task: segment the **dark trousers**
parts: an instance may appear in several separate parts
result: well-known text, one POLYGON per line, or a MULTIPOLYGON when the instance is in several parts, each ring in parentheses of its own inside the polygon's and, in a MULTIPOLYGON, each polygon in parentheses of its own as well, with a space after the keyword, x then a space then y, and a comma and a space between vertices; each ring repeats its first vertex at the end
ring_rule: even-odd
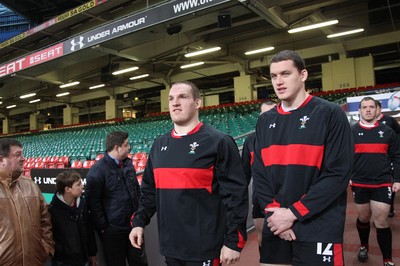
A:
POLYGON ((129 266, 147 266, 147 258, 145 253, 144 244, 141 249, 137 249, 132 246, 129 240, 129 236, 130 230, 123 229, 116 227, 110 224, 107 229, 103 233, 101 238, 103 243, 104 253, 106 260, 108 266, 126 266, 126 260, 129 266))

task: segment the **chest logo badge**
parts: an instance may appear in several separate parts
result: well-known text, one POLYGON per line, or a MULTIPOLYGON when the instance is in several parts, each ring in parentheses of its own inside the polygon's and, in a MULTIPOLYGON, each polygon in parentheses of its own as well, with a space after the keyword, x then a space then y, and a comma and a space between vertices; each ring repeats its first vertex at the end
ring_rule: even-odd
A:
POLYGON ((378 132, 380 136, 378 137, 383 138, 383 136, 384 132, 382 131, 380 131, 378 132))
POLYGON ((299 129, 303 129, 306 128, 306 122, 311 118, 306 117, 308 116, 303 116, 303 118, 300 118, 301 125, 299 129))
POLYGON ((194 143, 190 144, 190 149, 191 149, 189 153, 190 154, 195 154, 195 152, 196 148, 200 145, 196 142, 192 142, 194 143))

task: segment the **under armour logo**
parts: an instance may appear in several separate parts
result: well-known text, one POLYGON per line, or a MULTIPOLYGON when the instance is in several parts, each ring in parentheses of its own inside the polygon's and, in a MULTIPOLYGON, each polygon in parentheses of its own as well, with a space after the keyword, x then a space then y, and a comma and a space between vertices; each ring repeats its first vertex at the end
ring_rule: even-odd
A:
POLYGON ((361 132, 358 133, 359 136, 363 136, 363 133, 361 132))
POLYGON ((276 127, 276 123, 272 123, 274 124, 270 124, 269 127, 270 128, 275 128, 276 127))
POLYGON ((161 146, 161 151, 166 151, 167 150, 167 146, 163 146, 162 148, 161 146))
POLYGON ((211 266, 211 261, 209 260, 205 262, 204 261, 202 266, 211 266))
POLYGON ((84 37, 80 36, 79 39, 79 41, 75 41, 75 39, 71 40, 71 46, 72 44, 71 51, 74 51, 82 48, 85 44, 83 43, 84 37), (79 46, 79 48, 77 49, 74 47, 79 46))
POLYGON ((383 124, 386 124, 386 121, 382 121, 383 124))
POLYGON ((329 256, 323 256, 323 262, 331 262, 331 257, 329 256))
POLYGON ((34 182, 37 184, 41 184, 41 178, 39 177, 34 177, 34 182))
POLYGON ((380 137, 380 138, 384 138, 383 137, 384 132, 382 131, 377 132, 379 133, 380 137))

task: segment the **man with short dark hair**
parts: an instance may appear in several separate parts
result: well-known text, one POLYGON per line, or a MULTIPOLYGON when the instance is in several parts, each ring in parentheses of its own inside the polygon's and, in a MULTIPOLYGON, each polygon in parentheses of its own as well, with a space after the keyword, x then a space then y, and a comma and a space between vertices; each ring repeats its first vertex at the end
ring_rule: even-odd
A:
POLYGON ((353 156, 353 148, 350 127, 345 113, 339 106, 308 94, 305 88, 305 82, 308 76, 304 61, 295 51, 284 50, 278 53, 271 59, 270 68, 271 81, 277 96, 281 101, 276 108, 261 115, 256 126, 255 158, 253 165, 253 181, 255 185, 255 196, 261 208, 266 211, 261 250, 261 265, 287 264, 302 265, 344 265, 343 238, 347 198, 346 191, 349 181, 353 156))
POLYGON ((144 227, 149 223, 153 214, 157 211, 157 218, 160 242, 160 253, 164 255, 168 266, 189 266, 220 265, 220 263, 233 264, 239 261, 240 253, 244 246, 246 239, 246 222, 248 206, 247 184, 244 174, 238 149, 232 137, 217 130, 199 121, 199 109, 202 105, 199 90, 195 84, 187 81, 173 83, 169 93, 169 112, 175 128, 170 132, 156 139, 151 149, 142 182, 142 194, 139 208, 132 219, 133 228, 129 237, 133 246, 138 248, 142 247, 144 227))
POLYGON ((126 266, 126 259, 130 266, 147 266, 147 258, 144 249, 133 248, 130 244, 128 236, 131 229, 130 222, 130 217, 137 209, 139 204, 140 188, 132 162, 128 155, 131 149, 128 140, 128 132, 115 131, 108 134, 106 140, 106 151, 103 158, 96 162, 90 169, 86 178, 86 191, 88 206, 92 216, 93 223, 99 234, 103 244, 106 261, 108 266, 126 266))
POLYGON ((371 97, 366 97, 361 100, 359 107, 360 121, 352 126, 352 130, 355 143, 355 156, 353 172, 351 182, 354 200, 356 204, 358 215, 356 226, 359 234, 361 245, 358 255, 359 262, 366 262, 368 258, 370 223, 372 220, 376 228, 378 244, 382 253, 384 266, 389 266, 394 265, 392 259, 392 233, 388 221, 391 199, 393 191, 397 192, 400 188, 400 153, 397 133, 386 125, 377 122, 376 116, 377 106, 376 101, 371 97), (392 186, 392 175, 395 180, 392 186))
POLYGON ((52 236, 50 215, 47 208, 47 205, 38 186, 32 181, 21 174, 24 172, 23 162, 25 161, 22 144, 16 140, 3 137, 0 141, 0 242, 0 265, 37 266, 43 266, 46 261, 54 252, 54 242, 52 236))

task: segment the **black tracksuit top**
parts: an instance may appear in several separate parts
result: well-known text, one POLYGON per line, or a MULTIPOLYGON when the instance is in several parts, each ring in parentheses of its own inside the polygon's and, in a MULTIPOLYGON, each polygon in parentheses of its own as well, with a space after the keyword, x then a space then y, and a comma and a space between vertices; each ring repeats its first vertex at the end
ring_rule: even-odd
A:
POLYGON ((132 227, 139 226, 143 227, 148 224, 152 215, 157 211, 157 216, 160 244, 160 251, 162 255, 188 261, 201 261, 218 258, 223 245, 235 250, 239 251, 243 248, 246 238, 246 219, 248 211, 248 199, 247 184, 237 146, 231 137, 207 125, 200 123, 197 127, 185 136, 177 136, 173 131, 158 138, 154 143, 151 149, 142 181, 140 205, 132 220, 132 227))
POLYGON ((255 196, 262 209, 268 206, 282 207, 289 208, 297 218, 292 228, 299 242, 318 242, 335 243, 343 241, 346 204, 346 190, 350 179, 354 148, 349 124, 346 116, 340 106, 310 95, 299 108, 286 113, 280 104, 275 108, 261 115, 256 126, 256 136, 255 153, 253 167, 253 180, 255 187, 255 196))

